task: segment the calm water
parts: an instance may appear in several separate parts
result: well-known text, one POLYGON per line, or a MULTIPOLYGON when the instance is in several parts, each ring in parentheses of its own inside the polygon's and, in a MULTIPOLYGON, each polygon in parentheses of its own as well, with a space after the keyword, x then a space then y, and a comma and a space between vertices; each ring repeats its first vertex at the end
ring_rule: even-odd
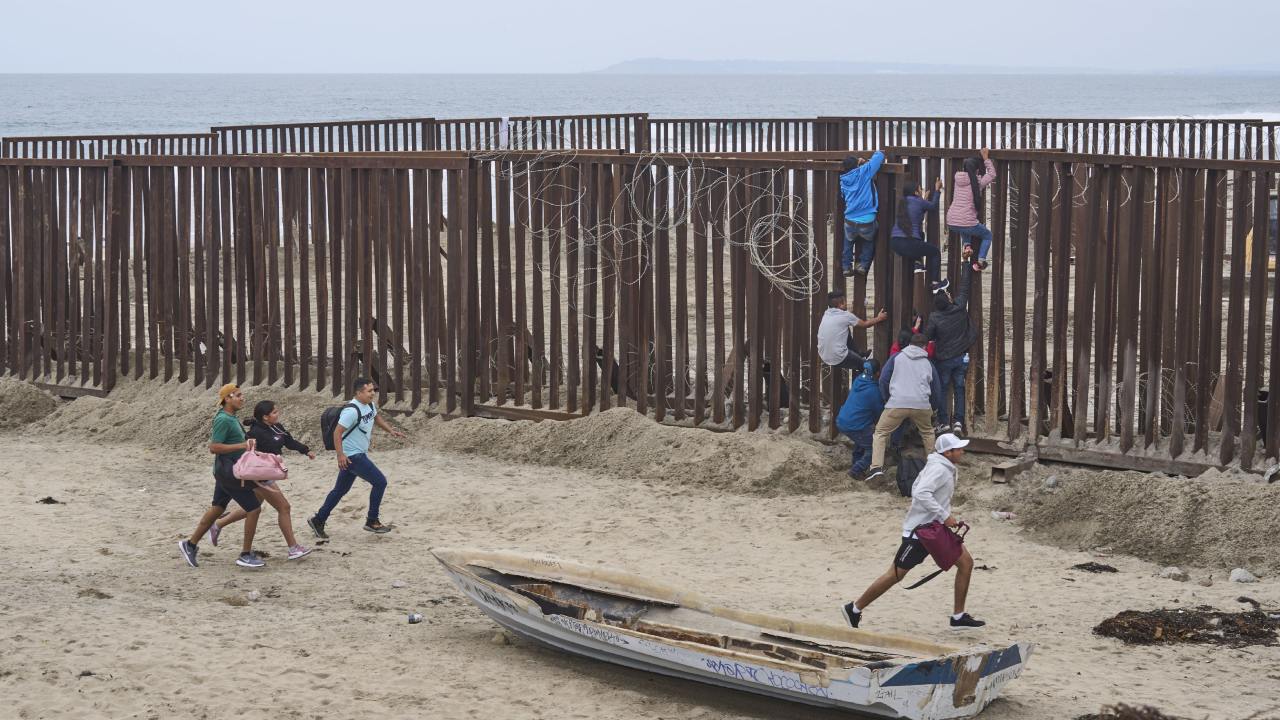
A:
POLYGON ((1236 116, 1280 118, 1280 76, 970 75, 646 76, 582 74, 578 75, 0 75, 0 136, 25 135, 201 131, 212 125, 396 117, 460 117, 607 112, 648 112, 657 117, 780 117, 830 115, 913 115, 1090 117, 1177 116, 1236 116))

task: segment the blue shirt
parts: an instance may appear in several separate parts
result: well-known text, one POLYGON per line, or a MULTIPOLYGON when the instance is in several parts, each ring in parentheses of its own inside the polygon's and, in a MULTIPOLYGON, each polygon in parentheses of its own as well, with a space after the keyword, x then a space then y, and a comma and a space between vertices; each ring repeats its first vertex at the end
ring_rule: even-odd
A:
POLYGON ((909 237, 924 240, 924 235, 922 227, 925 214, 938 208, 939 192, 935 190, 930 195, 928 200, 913 195, 905 198, 907 212, 911 227, 911 234, 909 235, 902 229, 896 218, 891 231, 891 237, 909 237))
POLYGON ((353 399, 349 402, 357 407, 344 407, 339 417, 338 424, 345 429, 342 444, 342 453, 348 457, 367 453, 369 449, 371 436, 374 425, 374 419, 377 414, 376 406, 363 404, 353 399), (359 424, 357 428, 348 433, 346 432, 359 424))
POLYGON ((869 160, 841 175, 839 179, 841 192, 845 202, 845 218, 847 222, 868 223, 875 219, 878 211, 878 194, 874 185, 874 177, 885 160, 883 152, 876 151, 869 160))
POLYGON ((855 379, 848 395, 837 416, 837 428, 843 432, 854 432, 875 424, 880 417, 884 404, 877 381, 872 377, 865 374, 858 374, 855 379))

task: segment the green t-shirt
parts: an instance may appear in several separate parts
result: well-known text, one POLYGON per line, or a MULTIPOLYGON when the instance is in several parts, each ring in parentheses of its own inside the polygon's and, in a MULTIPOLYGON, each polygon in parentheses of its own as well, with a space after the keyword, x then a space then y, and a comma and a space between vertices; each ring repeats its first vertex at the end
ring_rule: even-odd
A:
MULTIPOLYGON (((238 419, 220 408, 213 420, 210 442, 221 444, 237 444, 245 442, 246 438, 243 427, 238 419)), ((224 456, 229 457, 232 462, 238 460, 243 454, 244 450, 238 450, 221 454, 215 457, 214 469, 217 470, 217 461, 224 456)))

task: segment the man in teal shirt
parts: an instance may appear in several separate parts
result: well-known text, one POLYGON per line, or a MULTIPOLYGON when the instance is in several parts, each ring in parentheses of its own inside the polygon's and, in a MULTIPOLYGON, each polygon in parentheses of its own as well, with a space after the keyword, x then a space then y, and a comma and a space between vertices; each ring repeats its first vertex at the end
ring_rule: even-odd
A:
POLYGON ((308 525, 319 539, 328 539, 325 524, 330 514, 353 485, 356 478, 362 478, 372 485, 364 530, 380 534, 389 532, 393 526, 382 524, 379 519, 380 504, 387 485, 386 478, 368 456, 372 430, 375 424, 395 437, 404 438, 405 434, 395 429, 380 416, 373 401, 378 386, 366 378, 358 378, 353 382, 354 397, 343 410, 334 429, 334 446, 337 450, 339 472, 333 488, 317 513, 308 520, 308 525))
POLYGON ((226 384, 219 391, 219 409, 213 420, 209 449, 215 456, 213 467, 215 486, 211 507, 204 513, 191 537, 180 541, 179 548, 183 557, 191 567, 198 567, 198 544, 212 525, 233 500, 245 510, 243 550, 236 563, 242 567, 259 568, 266 565, 251 549, 262 502, 257 498, 252 484, 248 485, 235 478, 232 467, 248 448, 246 437, 239 421, 234 415, 245 405, 243 396, 236 384, 226 384))

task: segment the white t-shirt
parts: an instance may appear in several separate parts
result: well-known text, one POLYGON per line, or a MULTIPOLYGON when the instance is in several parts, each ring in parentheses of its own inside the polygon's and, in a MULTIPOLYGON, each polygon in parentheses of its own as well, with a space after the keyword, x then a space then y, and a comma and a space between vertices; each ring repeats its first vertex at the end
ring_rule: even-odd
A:
POLYGON ((832 366, 837 365, 844 361, 848 354, 848 341, 850 329, 862 320, 848 311, 835 308, 828 308, 822 318, 817 334, 817 347, 819 355, 823 362, 832 366))

